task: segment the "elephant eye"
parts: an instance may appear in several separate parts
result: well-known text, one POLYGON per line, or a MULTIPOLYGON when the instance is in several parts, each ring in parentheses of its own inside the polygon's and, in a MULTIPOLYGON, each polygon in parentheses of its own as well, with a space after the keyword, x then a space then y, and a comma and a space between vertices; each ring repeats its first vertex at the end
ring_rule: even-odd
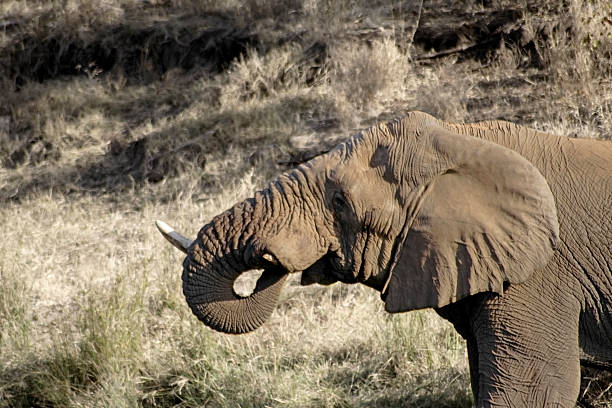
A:
POLYGON ((343 193, 339 192, 336 192, 333 197, 332 200, 332 204, 335 210, 339 211, 345 209, 349 206, 348 205, 346 198, 343 193))

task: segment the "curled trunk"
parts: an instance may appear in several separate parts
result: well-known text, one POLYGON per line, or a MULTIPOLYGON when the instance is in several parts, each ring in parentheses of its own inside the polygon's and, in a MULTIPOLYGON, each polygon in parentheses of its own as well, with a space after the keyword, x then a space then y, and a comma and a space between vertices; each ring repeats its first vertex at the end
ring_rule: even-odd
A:
POLYGON ((265 254, 257 249, 257 244, 252 235, 253 228, 252 221, 255 203, 251 200, 247 200, 217 217, 202 229, 193 245, 189 248, 188 255, 183 264, 183 291, 187 301, 193 312, 203 323, 215 330, 227 333, 239 334, 251 331, 262 325, 270 316, 277 303, 287 273, 282 267, 273 265, 266 261, 265 254), (237 295, 233 288, 233 283, 240 274, 253 269, 265 269, 257 283, 254 291, 250 296, 244 297, 237 295))

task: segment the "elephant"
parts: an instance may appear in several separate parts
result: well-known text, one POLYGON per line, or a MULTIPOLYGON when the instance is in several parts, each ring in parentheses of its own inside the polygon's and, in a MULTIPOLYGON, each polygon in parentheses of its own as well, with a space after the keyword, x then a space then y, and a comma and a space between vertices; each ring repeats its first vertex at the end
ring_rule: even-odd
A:
POLYGON ((329 151, 282 174, 263 189, 214 218, 200 230, 195 240, 187 239, 162 222, 157 224, 164 236, 187 255, 183 263, 183 292, 194 315, 209 327, 225 333, 243 333, 256 329, 271 316, 287 274, 301 272, 301 284, 361 283, 379 291, 386 311, 391 313, 430 308, 449 321, 466 341, 472 392, 477 407, 573 407, 579 394, 581 363, 610 370, 612 363, 612 142, 555 136, 501 120, 465 124, 445 122, 423 112, 410 112, 407 116, 363 130, 329 151), (251 296, 238 296, 232 284, 243 271, 264 269, 251 296))

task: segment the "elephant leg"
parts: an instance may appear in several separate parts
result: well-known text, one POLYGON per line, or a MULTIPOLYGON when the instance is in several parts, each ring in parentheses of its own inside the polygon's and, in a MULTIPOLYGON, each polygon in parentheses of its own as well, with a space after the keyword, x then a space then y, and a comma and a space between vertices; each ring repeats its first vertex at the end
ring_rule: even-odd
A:
MULTIPOLYGON (((472 322, 472 331, 477 344, 477 360, 478 390, 475 394, 478 407, 573 407, 578 396, 580 380, 578 333, 579 303, 553 289, 544 286, 534 287, 517 285, 510 287, 504 295, 491 297, 485 301, 483 309, 472 322)), ((470 356, 470 367, 474 364, 470 356)))
POLYGON ((474 401, 478 401, 479 383, 479 363, 478 342, 474 335, 472 328, 472 322, 482 313, 486 300, 493 294, 487 293, 480 293, 441 308, 435 309, 440 316, 451 322, 457 331, 466 341, 468 354, 470 374, 470 382, 473 395, 474 401))
POLYGON ((468 355, 470 374, 470 380, 474 401, 478 401, 479 393, 479 365, 478 344, 476 338, 471 337, 466 340, 467 346, 468 355))

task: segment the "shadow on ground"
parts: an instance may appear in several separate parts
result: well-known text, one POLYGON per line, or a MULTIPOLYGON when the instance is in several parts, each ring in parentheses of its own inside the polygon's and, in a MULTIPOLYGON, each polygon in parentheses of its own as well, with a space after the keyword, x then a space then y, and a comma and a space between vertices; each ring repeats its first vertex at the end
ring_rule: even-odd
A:
POLYGON ((21 39, 18 47, 4 51, 4 55, 0 60, 0 71, 3 77, 12 79, 18 87, 28 80, 42 81, 68 75, 96 75, 103 72, 120 72, 130 80, 147 81, 158 79, 166 72, 174 68, 189 70, 195 67, 205 67, 212 72, 220 72, 229 66, 231 61, 259 42, 257 37, 250 28, 239 25, 233 16, 220 14, 203 16, 178 16, 164 21, 146 22, 132 21, 110 26, 100 26, 86 36, 61 32, 40 38, 31 34, 21 39))

